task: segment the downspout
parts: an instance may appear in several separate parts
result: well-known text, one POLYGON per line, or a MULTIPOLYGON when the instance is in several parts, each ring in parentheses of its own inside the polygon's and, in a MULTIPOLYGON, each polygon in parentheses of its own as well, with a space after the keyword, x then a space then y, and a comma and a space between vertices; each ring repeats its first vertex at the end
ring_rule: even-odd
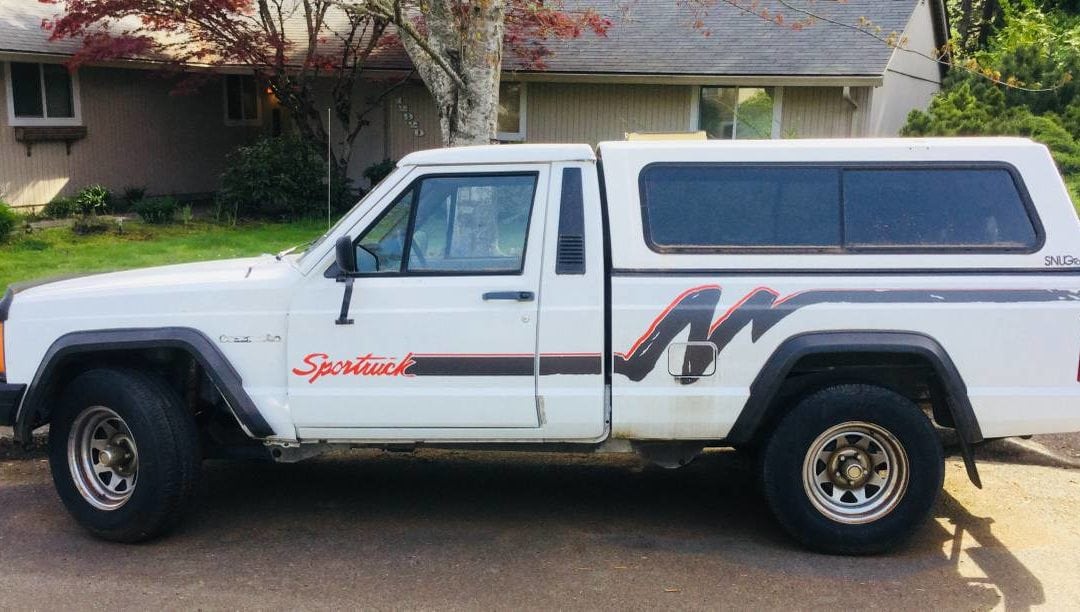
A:
POLYGON ((855 124, 859 109, 859 104, 854 99, 851 94, 851 86, 844 86, 842 89, 842 96, 843 100, 850 104, 852 109, 851 118, 849 124, 849 137, 853 137, 855 133, 855 124))

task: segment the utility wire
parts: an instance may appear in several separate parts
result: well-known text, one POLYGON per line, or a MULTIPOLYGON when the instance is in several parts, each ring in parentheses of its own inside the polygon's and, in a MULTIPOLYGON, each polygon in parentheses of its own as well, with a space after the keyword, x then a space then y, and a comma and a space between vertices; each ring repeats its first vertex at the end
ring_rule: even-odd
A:
MULTIPOLYGON (((1038 93, 1050 92, 1060 89, 1060 85, 1043 88, 1032 88, 1007 82, 986 74, 981 71, 961 64, 957 64, 913 49, 906 48, 887 38, 861 27, 821 15, 810 10, 795 6, 787 0, 775 0, 790 10, 827 23, 855 31, 906 53, 911 53, 949 68, 958 68, 978 77, 1006 87, 1023 91, 1038 93)), ((736 0, 718 0, 770 23, 777 23, 772 19, 764 16, 749 7, 743 6, 736 0)))

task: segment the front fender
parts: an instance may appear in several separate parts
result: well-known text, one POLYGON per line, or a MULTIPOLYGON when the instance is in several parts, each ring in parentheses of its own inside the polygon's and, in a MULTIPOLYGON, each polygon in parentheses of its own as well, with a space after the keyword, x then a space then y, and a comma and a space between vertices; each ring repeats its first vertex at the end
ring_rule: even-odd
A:
POLYGON ((180 349, 190 354, 200 365, 223 396, 234 416, 247 434, 255 439, 273 436, 274 432, 244 389, 241 376, 213 342, 199 330, 181 327, 110 329, 73 332, 60 337, 48 349, 38 368, 15 418, 15 437, 21 442, 29 442, 32 430, 47 422, 51 403, 63 383, 60 374, 65 363, 78 356, 93 353, 122 353, 126 351, 160 348, 180 349))

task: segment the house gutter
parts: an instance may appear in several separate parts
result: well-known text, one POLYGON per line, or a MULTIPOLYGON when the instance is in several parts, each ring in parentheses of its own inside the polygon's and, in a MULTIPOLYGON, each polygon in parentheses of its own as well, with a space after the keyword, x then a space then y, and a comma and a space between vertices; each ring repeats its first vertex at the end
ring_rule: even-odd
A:
MULTIPOLYGON (((808 86, 831 87, 877 87, 883 84, 883 74, 831 75, 789 75, 767 74, 745 75, 688 74, 626 73, 603 73, 502 70, 503 79, 509 82, 586 83, 609 84, 724 86, 808 86)), ((20 61, 39 62, 44 59, 59 62, 70 60, 72 54, 60 53, 31 52, 16 50, 0 49, 0 61, 20 61)), ((87 63, 90 67, 135 69, 160 69, 165 62, 148 59, 120 59, 87 63)), ((249 74, 253 71, 250 67, 234 65, 190 64, 186 67, 188 72, 201 72, 249 74)), ((363 72, 405 76, 410 72, 406 69, 387 67, 366 67, 363 72)))
POLYGON ((861 75, 787 75, 767 74, 745 75, 671 74, 605 73, 539 72, 531 72, 503 70, 503 75, 506 81, 564 83, 650 84, 657 85, 699 85, 792 86, 875 87, 883 84, 883 74, 861 75))

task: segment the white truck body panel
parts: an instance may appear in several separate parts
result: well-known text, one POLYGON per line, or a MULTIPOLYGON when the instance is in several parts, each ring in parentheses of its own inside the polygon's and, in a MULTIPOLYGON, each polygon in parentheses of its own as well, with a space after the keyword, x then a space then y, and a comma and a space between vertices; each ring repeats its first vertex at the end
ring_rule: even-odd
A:
MULTIPOLYGON (((725 437, 749 398, 751 383, 781 342, 800 333, 833 330, 905 330, 930 335, 945 348, 961 372, 984 435, 991 437, 1080 429, 1080 386, 1075 377, 1080 325, 1077 276, 1039 275, 1050 266, 1047 255, 1066 256, 1077 252, 1080 226, 1066 190, 1045 148, 1024 139, 975 139, 815 141, 709 143, 602 143, 599 148, 609 180, 607 184, 612 235, 636 238, 612 241, 614 351, 626 350, 675 296, 693 287, 715 285, 723 293, 712 321, 718 322, 754 293, 773 293, 776 305, 793 296, 821 290, 843 290, 852 292, 925 291, 928 298, 917 302, 845 303, 846 297, 800 308, 754 341, 748 326, 720 350, 716 374, 691 385, 681 385, 664 367, 656 367, 639 383, 628 384, 616 374, 613 386, 613 434, 624 437, 662 439, 725 437), (641 237, 644 232, 638 179, 642 169, 657 162, 738 164, 907 163, 942 163, 1002 162, 1018 169, 1045 229, 1045 243, 1036 252, 1000 254, 942 253, 807 253, 669 254, 652 251, 641 237), (975 296, 950 303, 935 292, 1062 290, 1043 301, 989 302, 975 296)), ((768 308, 769 300, 742 306, 744 310, 768 308)), ((686 341, 685 329, 676 341, 686 341)))
POLYGON ((584 145, 482 147, 415 153, 304 255, 173 266, 49 283, 17 293, 6 324, 7 383, 30 385, 51 345, 67 332, 185 326, 209 336, 242 377, 243 386, 280 441, 401 442, 601 442, 608 438, 723 441, 747 403, 752 382, 783 341, 810 331, 907 331, 932 337, 946 350, 963 378, 984 437, 1080 430, 1080 281, 1080 224, 1046 148, 1018 138, 845 141, 601 143, 597 157, 584 145), (1042 226, 1041 245, 1030 252, 664 253, 645 242, 639 176, 650 164, 920 164, 984 162, 1009 165, 1022 179, 1042 226), (398 197, 426 177, 458 177, 478 174, 524 174, 537 177, 520 274, 357 277, 350 312, 354 325, 335 325, 345 286, 325 273, 334 265, 334 241, 341 236, 357 237, 373 225, 398 197), (585 257, 583 273, 557 274, 561 194, 567 170, 580 173, 585 257), (677 372, 688 343, 715 345, 717 360, 691 382, 677 372), (682 299, 696 300, 689 313, 708 324, 704 334, 670 322, 682 299), (488 292, 529 292, 531 300, 484 300, 488 292), (651 337, 667 325, 675 329, 662 343, 651 337), (607 229, 603 226, 602 191, 606 194, 607 229))

